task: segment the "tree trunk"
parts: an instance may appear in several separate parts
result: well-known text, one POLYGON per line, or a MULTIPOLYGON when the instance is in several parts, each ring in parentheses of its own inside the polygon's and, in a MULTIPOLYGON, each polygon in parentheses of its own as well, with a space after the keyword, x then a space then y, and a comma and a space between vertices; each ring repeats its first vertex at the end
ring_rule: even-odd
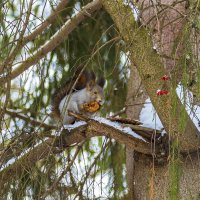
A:
POLYGON ((200 193, 199 189, 200 179, 200 164, 198 156, 193 157, 188 155, 188 156, 184 158, 180 164, 180 169, 179 192, 178 198, 173 198, 173 188, 170 187, 170 180, 168 166, 167 164, 163 165, 154 165, 152 159, 153 158, 147 158, 146 156, 136 155, 137 159, 134 160, 134 182, 131 183, 134 185, 134 200, 146 200, 150 199, 157 200, 173 199, 186 200, 192 199, 196 200, 200 199, 200 193))
MULTIPOLYGON (((163 56, 163 61, 165 68, 169 73, 176 69, 176 61, 182 54, 183 44, 181 43, 175 45, 175 40, 179 37, 181 32, 184 25, 185 20, 182 15, 186 14, 185 7, 185 2, 177 3, 173 8, 169 8, 171 4, 178 2, 173 0, 161 1, 159 6, 156 1, 146 1, 140 0, 139 2, 141 6, 141 18, 143 23, 152 29, 154 29, 153 33, 154 43, 158 52, 163 56), (169 7, 163 11, 160 11, 164 8, 160 4, 164 4, 169 7), (173 52, 173 48, 177 48, 175 52, 173 52), (176 54, 176 58, 175 60, 173 54, 176 54), (153 19, 150 23, 150 19, 153 19)), ((131 183, 134 184, 134 199, 170 199, 170 194, 174 195, 173 194, 173 188, 170 188, 170 181, 169 172, 167 164, 160 166, 154 166, 153 161, 145 156, 142 157, 138 156, 139 159, 134 159, 134 182, 131 183)), ((199 179, 194 177, 198 177, 199 169, 198 159, 192 160, 181 161, 183 161, 181 166, 179 166, 182 170, 182 174, 179 183, 180 199, 192 199, 190 198, 198 199, 197 185, 199 185, 199 179)), ((180 72, 178 75, 178 80, 182 79, 180 72)), ((135 157, 137 156, 135 153, 135 157)))
MULTIPOLYGON (((153 156, 149 157, 127 149, 127 172, 130 195, 130 199, 139 200, 152 199, 156 200, 167 199, 172 199, 176 200, 181 199, 185 200, 190 199, 200 199, 199 194, 200 170, 199 165, 198 152, 193 155, 189 154, 179 154, 179 150, 188 151, 192 149, 198 149, 200 144, 198 131, 190 119, 185 120, 191 125, 185 127, 182 131, 178 128, 180 119, 182 118, 181 110, 184 110, 177 98, 175 100, 179 105, 176 109, 175 118, 172 114, 173 104, 173 91, 176 86, 172 84, 166 87, 170 90, 170 96, 159 98, 155 95, 155 91, 161 86, 158 83, 160 79, 166 72, 171 73, 174 78, 178 70, 179 80, 180 80, 182 73, 177 63, 182 56, 184 51, 184 47, 182 42, 175 44, 180 34, 185 22, 185 3, 171 0, 168 1, 139 1, 142 10, 144 7, 146 12, 150 12, 149 16, 144 15, 147 13, 141 13, 142 22, 151 28, 155 27, 155 31, 153 45, 157 44, 156 50, 162 57, 162 63, 152 50, 152 44, 146 33, 133 22, 132 15, 128 7, 123 5, 122 1, 106 0, 102 0, 103 5, 111 15, 123 38, 128 45, 130 58, 132 64, 136 65, 140 76, 147 92, 168 134, 172 134, 174 141, 179 143, 173 150, 175 150, 174 154, 170 154, 169 158, 164 160, 160 165, 153 156), (164 7, 159 7, 162 3, 166 4, 163 15, 161 14, 159 9, 164 7), (151 23, 147 23, 148 17, 151 22, 152 13, 154 18, 151 23), (147 9, 149 2, 153 4, 150 6, 151 12, 147 9)), ((131 69, 131 76, 129 82, 127 99, 129 104, 135 103, 132 97, 134 89, 135 79, 133 75, 133 69, 131 69)), ((130 117, 138 117, 139 113, 139 109, 127 108, 127 115, 130 117)))
MULTIPOLYGON (((185 41, 182 40, 184 39, 182 30, 183 30, 186 20, 186 5, 185 1, 171 0, 163 0, 159 1, 153 0, 139 0, 138 2, 140 13, 141 11, 140 17, 142 24, 146 26, 151 30, 153 41, 154 47, 161 56, 165 68, 168 73, 175 73, 177 67, 177 61, 183 54, 184 49, 183 45, 185 41)), ((176 78, 180 81, 181 79, 181 74, 179 70, 176 78)))
POLYGON ((143 27, 138 25, 134 20, 132 10, 128 7, 123 4, 121 0, 101 0, 103 5, 112 17, 124 40, 128 46, 129 54, 130 59, 132 64, 136 66, 143 84, 147 93, 150 98, 152 103, 158 114, 166 131, 169 133, 171 138, 179 142, 180 150, 183 151, 194 150, 198 148, 200 144, 200 137, 199 132, 186 112, 184 107, 181 103, 176 94, 174 83, 174 80, 169 80, 164 83, 162 79, 161 79, 165 73, 164 67, 157 53, 153 50, 152 41, 147 30, 143 27), (163 88, 164 84, 167 91, 168 91, 168 95, 158 96, 157 91, 163 88), (185 126, 181 129, 180 128, 181 119, 184 115, 184 122, 185 126), (179 137, 181 134, 181 140, 179 137), (188 129, 190 132, 189 134, 188 129))
MULTIPOLYGON (((153 200, 168 199, 178 199, 184 200, 189 199, 200 199, 200 193, 198 187, 200 183, 200 167, 198 155, 193 156, 189 155, 181 159, 180 164, 179 162, 180 178, 176 186, 179 187, 179 195, 174 195, 174 188, 172 177, 174 175, 170 176, 169 164, 165 162, 165 163, 161 165, 155 164, 153 159, 129 150, 127 150, 127 169, 129 189, 131 195, 131 199, 138 200, 155 199, 153 200)), ((176 44, 176 59, 173 56, 173 49, 175 44, 175 40, 179 37, 185 22, 185 21, 180 15, 185 13, 185 2, 179 3, 172 9, 167 9, 159 15, 157 15, 162 8, 154 5, 157 3, 154 1, 142 1, 139 2, 144 12, 141 11, 141 18, 143 23, 152 29, 154 29, 153 33, 154 43, 158 51, 163 57, 164 66, 168 73, 176 73, 176 66, 176 61, 182 54, 183 45, 182 43, 176 44), (147 22, 154 17, 154 19, 149 23, 147 22), (166 27, 165 24, 169 24, 166 27)), ((129 117, 135 117, 140 114, 137 111, 129 109, 127 113, 129 117)), ((160 3, 164 3, 168 6, 177 2, 170 0, 160 3)), ((132 90, 131 83, 129 83, 128 91, 132 90)), ((135 83, 133 76, 129 82, 135 83)), ((179 76, 178 80, 181 80, 181 72, 177 75, 179 76)))

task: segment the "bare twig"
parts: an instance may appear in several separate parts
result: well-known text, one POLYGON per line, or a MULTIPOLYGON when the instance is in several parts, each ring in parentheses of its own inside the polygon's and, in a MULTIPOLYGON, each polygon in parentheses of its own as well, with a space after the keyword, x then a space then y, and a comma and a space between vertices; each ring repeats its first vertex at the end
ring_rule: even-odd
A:
POLYGON ((57 188, 56 187, 61 180, 64 176, 70 169, 72 165, 73 165, 76 158, 81 149, 83 144, 84 144, 85 141, 84 141, 80 143, 77 147, 72 159, 70 161, 65 170, 63 170, 63 171, 60 176, 59 176, 57 180, 54 181, 54 182, 49 189, 47 189, 45 193, 42 195, 41 199, 43 199, 53 191, 57 188))
POLYGON ((84 183, 85 185, 86 180, 88 180, 88 178, 91 172, 97 161, 105 150, 110 144, 110 141, 108 141, 105 145, 105 146, 101 148, 101 150, 98 155, 94 158, 94 160, 90 166, 85 174, 85 176, 82 182, 81 183, 79 190, 79 191, 75 196, 73 199, 75 200, 83 191, 84 183))
POLYGON ((68 2, 68 0, 62 0, 58 5, 52 12, 50 16, 44 21, 43 21, 41 25, 35 29, 32 33, 24 37, 22 45, 24 45, 28 42, 35 39, 35 38, 39 35, 51 24, 55 21, 58 16, 59 13, 63 10, 64 10, 64 9, 68 2))
POLYGON ((4 62, 0 67, 0 74, 2 73, 5 67, 8 68, 10 68, 17 54, 22 47, 22 43, 23 37, 29 22, 29 18, 30 16, 33 3, 33 0, 30 0, 28 9, 25 21, 23 25, 23 27, 18 40, 16 41, 18 41, 16 47, 13 49, 12 50, 9 56, 8 55, 4 62))
POLYGON ((36 120, 31 117, 25 115, 17 112, 11 109, 6 109, 5 112, 7 114, 14 118, 18 118, 23 120, 29 123, 34 126, 37 126, 48 129, 54 129, 58 128, 56 126, 47 124, 43 122, 39 121, 36 120))
POLYGON ((125 113, 127 109, 127 107, 124 107, 123 109, 116 113, 115 113, 111 116, 110 117, 112 118, 117 117, 117 116, 125 113))

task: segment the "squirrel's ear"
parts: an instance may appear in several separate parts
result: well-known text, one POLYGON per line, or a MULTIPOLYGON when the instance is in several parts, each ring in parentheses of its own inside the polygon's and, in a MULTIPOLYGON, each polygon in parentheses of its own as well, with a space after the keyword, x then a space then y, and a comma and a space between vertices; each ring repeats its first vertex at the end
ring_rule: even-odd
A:
POLYGON ((97 84, 103 88, 105 84, 105 80, 104 77, 100 77, 102 78, 98 79, 97 84))
POLYGON ((80 85, 84 85, 82 86, 86 85, 87 81, 87 75, 84 73, 82 73, 78 81, 80 84, 80 85))
POLYGON ((96 77, 93 71, 89 71, 85 69, 82 73, 79 80, 81 83, 84 83, 82 84, 86 86, 86 82, 87 83, 91 80, 95 81, 96 77))
POLYGON ((95 81, 96 80, 96 76, 94 72, 90 70, 89 73, 88 80, 92 80, 95 81))
POLYGON ((87 86, 86 86, 88 90, 90 90, 94 87, 95 83, 95 81, 94 80, 90 80, 87 84, 87 86))

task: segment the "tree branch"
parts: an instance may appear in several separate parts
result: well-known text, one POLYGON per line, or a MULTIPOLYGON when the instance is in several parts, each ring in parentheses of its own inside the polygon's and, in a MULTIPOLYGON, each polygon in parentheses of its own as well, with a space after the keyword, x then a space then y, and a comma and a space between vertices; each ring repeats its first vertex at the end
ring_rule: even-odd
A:
POLYGON ((58 16, 59 13, 64 10, 65 6, 67 5, 69 1, 67 0, 61 0, 59 4, 57 6, 52 12, 50 16, 44 21, 43 21, 41 25, 36 28, 33 32, 28 35, 24 37, 22 44, 23 46, 30 41, 34 40, 37 36, 41 34, 45 29, 55 21, 58 16))
POLYGON ((79 143, 86 139, 97 136, 105 136, 110 137, 127 146, 145 154, 151 155, 151 144, 146 142, 115 128, 103 123, 91 119, 87 119, 87 124, 74 129, 70 133, 66 128, 61 132, 60 136, 55 137, 55 139, 50 138, 46 140, 41 144, 35 147, 27 153, 14 163, 0 172, 0 182, 1 188, 7 182, 14 178, 19 178, 23 174, 24 170, 30 170, 31 166, 38 161, 47 157, 52 154, 60 153, 64 148, 76 143, 79 143))
POLYGON ((23 120, 29 123, 34 126, 38 126, 42 128, 45 128, 49 130, 52 129, 56 129, 56 126, 54 125, 50 125, 45 123, 41 121, 38 121, 34 119, 31 117, 25 115, 21 113, 19 113, 14 110, 10 109, 6 109, 5 112, 5 113, 9 115, 13 118, 18 118, 23 120))
MULTIPOLYGON (((11 159, 14 158, 18 157, 22 153, 24 148, 31 143, 33 145, 35 144, 36 140, 37 139, 51 137, 50 132, 52 129, 57 130, 55 129, 59 128, 54 125, 50 125, 40 121, 36 121, 35 119, 29 117, 10 109, 6 109, 5 113, 9 115, 14 118, 18 118, 23 120, 33 125, 33 126, 37 126, 45 128, 45 130, 49 130, 49 132, 44 134, 29 133, 27 134, 25 133, 11 139, 11 141, 6 146, 1 144, 0 148, 3 149, 0 153, 0 167, 11 159)), ((121 122, 122 127, 128 127, 130 128, 140 136, 144 138, 148 143, 151 143, 154 138, 156 139, 160 137, 161 135, 161 131, 132 124, 140 124, 142 123, 136 120, 121 118, 107 118, 110 120, 116 122, 121 122)), ((87 121, 87 123, 90 119, 88 117, 70 112, 69 113, 75 117, 80 120, 87 121)), ((119 138, 119 142, 121 142, 120 140, 119 138)))
POLYGON ((99 0, 94 0, 94 1, 88 4, 78 13, 71 19, 66 22, 61 28, 61 29, 56 32, 47 43, 46 43, 35 52, 32 57, 30 57, 17 67, 9 74, 1 78, 0 79, 0 84, 2 84, 8 81, 17 77, 26 70, 30 67, 35 64, 41 59, 48 53, 56 48, 60 43, 64 41, 72 31, 76 28, 78 24, 84 20, 84 19, 97 10, 101 8, 101 4, 99 0))
POLYGON ((24 24, 23 23, 23 27, 18 39, 17 44, 15 47, 15 48, 12 49, 10 53, 5 60, 3 64, 3 65, 0 66, 0 73, 1 75, 5 67, 9 72, 8 68, 9 69, 10 68, 17 54, 21 48, 22 46, 22 41, 26 30, 28 25, 30 16, 33 3, 33 0, 30 0, 28 8, 27 13, 24 24))

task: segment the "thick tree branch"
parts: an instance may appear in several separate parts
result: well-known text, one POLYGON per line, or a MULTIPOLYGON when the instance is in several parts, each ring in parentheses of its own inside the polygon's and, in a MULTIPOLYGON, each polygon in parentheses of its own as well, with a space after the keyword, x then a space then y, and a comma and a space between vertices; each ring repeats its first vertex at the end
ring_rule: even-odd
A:
MULTIPOLYGON (((34 126, 39 126, 37 127, 45 128, 45 134, 43 133, 39 134, 33 133, 23 133, 20 135, 11 139, 11 140, 8 145, 1 144, 0 147, 2 150, 0 153, 0 166, 1 166, 6 163, 10 159, 18 157, 22 153, 24 148, 31 144, 34 145, 37 139, 53 137, 55 137, 56 136, 51 136, 50 133, 52 129, 56 130, 58 127, 54 125, 50 125, 45 123, 41 121, 38 121, 30 117, 11 109, 7 109, 6 108, 5 113, 9 115, 13 118, 17 118, 21 119, 34 126)), ((108 118, 109 120, 121 123, 122 127, 128 127, 130 128, 140 136, 144 138, 148 143, 151 143, 154 138, 156 139, 160 137, 161 136, 161 132, 162 131, 144 127, 138 125, 142 124, 142 123, 136 120, 123 118, 117 118, 108 118)), ((84 116, 71 113, 72 115, 80 120, 83 120, 87 121, 91 120, 84 116)))
POLYGON ((187 114, 183 106, 177 96, 173 84, 169 80, 165 87, 169 91, 169 95, 157 96, 156 91, 163 87, 163 82, 161 78, 165 73, 163 65, 159 56, 153 49, 152 41, 147 31, 142 27, 138 27, 137 23, 135 22, 133 14, 130 7, 124 5, 121 0, 101 0, 102 4, 111 16, 125 41, 129 45, 128 48, 130 52, 130 60, 137 68, 143 83, 148 94, 166 130, 170 136, 180 142, 181 151, 186 151, 196 149, 200 146, 200 137, 199 133, 197 129, 187 114), (185 127, 181 129, 180 126, 183 115, 185 118, 185 127))
POLYGON ((86 119, 87 120, 87 124, 74 129, 70 132, 65 129, 62 131, 61 135, 54 138, 48 139, 41 144, 35 147, 13 164, 6 168, 0 172, 0 184, 3 188, 3 184, 10 181, 13 178, 18 178, 22 176, 24 170, 28 170, 38 161, 47 157, 51 154, 55 154, 60 152, 66 147, 76 143, 79 143, 86 139, 97 136, 105 136, 110 137, 127 146, 145 154, 151 155, 151 144, 146 142, 126 133, 122 132, 122 131, 103 123, 99 123, 98 121, 86 119))
POLYGON ((30 57, 21 64, 11 71, 11 73, 1 78, 0 77, 0 82, 1 84, 11 79, 14 79, 30 67, 35 64, 41 59, 48 53, 56 48, 59 44, 65 40, 72 31, 76 28, 79 23, 83 21, 86 17, 90 16, 92 13, 101 8, 101 4, 99 0, 94 0, 94 1, 88 4, 78 13, 71 19, 66 22, 61 28, 60 30, 55 33, 47 43, 46 43, 35 52, 32 57, 30 57))

